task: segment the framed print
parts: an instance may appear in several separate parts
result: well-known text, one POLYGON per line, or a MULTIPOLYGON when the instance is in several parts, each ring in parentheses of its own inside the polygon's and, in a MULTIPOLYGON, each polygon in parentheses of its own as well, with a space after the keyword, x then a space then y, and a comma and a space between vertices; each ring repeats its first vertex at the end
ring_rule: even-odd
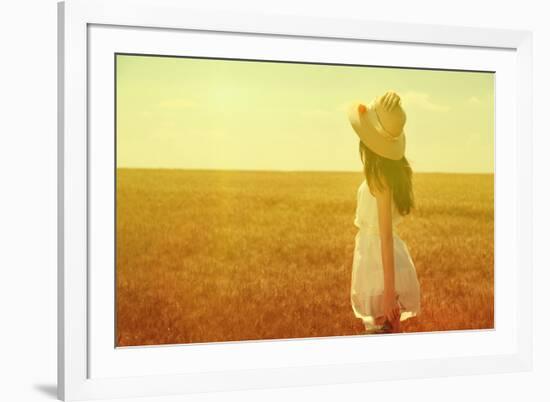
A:
POLYGON ((185 9, 178 1, 69 0, 59 5, 59 397, 65 400, 149 396, 184 393, 527 370, 531 369, 531 33, 519 31, 225 13, 202 13, 185 9))

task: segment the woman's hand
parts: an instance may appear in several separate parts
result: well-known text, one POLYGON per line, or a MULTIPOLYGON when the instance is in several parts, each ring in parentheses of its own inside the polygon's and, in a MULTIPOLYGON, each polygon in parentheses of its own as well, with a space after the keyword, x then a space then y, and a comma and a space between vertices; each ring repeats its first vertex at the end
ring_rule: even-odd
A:
POLYGON ((393 322, 400 318, 400 309, 395 292, 387 291, 389 292, 384 292, 383 301, 383 307, 384 315, 388 321, 393 322))
POLYGON ((388 91, 381 97, 380 102, 381 104, 387 111, 391 111, 394 107, 398 105, 400 101, 400 98, 398 94, 392 91, 388 91))

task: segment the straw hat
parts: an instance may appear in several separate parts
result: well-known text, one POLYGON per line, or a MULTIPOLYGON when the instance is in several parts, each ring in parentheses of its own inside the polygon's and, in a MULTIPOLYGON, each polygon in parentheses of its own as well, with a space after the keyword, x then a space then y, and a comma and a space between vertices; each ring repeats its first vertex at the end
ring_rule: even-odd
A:
POLYGON ((348 116, 350 123, 362 142, 371 150, 375 153, 383 157, 394 160, 399 160, 404 156, 405 148, 405 138, 404 127, 406 120, 406 115, 401 106, 401 102, 399 96, 394 92, 388 90, 382 97, 378 97, 367 105, 359 102, 355 102, 350 105, 348 112, 348 116))

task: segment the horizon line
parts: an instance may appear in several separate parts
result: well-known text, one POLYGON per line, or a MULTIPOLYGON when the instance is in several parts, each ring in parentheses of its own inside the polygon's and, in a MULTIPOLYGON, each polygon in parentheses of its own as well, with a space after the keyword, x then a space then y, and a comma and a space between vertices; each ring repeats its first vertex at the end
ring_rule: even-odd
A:
MULTIPOLYGON (((210 172, 230 172, 271 173, 269 172, 276 173, 362 173, 362 170, 294 170, 272 169, 237 169, 193 168, 171 167, 150 167, 128 166, 117 166, 116 169, 151 170, 178 170, 187 171, 210 172)), ((425 170, 421 171, 413 171, 413 174, 418 173, 441 174, 490 174, 494 175, 494 171, 463 171, 465 172, 457 171, 428 171, 425 170)))

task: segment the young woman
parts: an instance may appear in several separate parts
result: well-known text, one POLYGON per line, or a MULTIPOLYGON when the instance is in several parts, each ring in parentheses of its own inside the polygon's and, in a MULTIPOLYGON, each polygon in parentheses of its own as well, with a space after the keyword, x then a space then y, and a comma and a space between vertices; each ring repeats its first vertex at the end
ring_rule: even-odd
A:
POLYGON ((406 245, 396 233, 396 226, 405 215, 409 214, 413 205, 412 170, 405 156, 405 134, 403 130, 406 120, 399 96, 393 92, 387 92, 369 104, 356 103, 351 106, 348 116, 351 124, 360 140, 360 152, 365 178, 358 189, 356 215, 354 223, 359 229, 355 239, 355 247, 353 259, 351 290, 351 304, 356 317, 362 320, 367 332, 371 333, 400 332, 400 322, 420 313, 420 290, 415 268, 406 245))

